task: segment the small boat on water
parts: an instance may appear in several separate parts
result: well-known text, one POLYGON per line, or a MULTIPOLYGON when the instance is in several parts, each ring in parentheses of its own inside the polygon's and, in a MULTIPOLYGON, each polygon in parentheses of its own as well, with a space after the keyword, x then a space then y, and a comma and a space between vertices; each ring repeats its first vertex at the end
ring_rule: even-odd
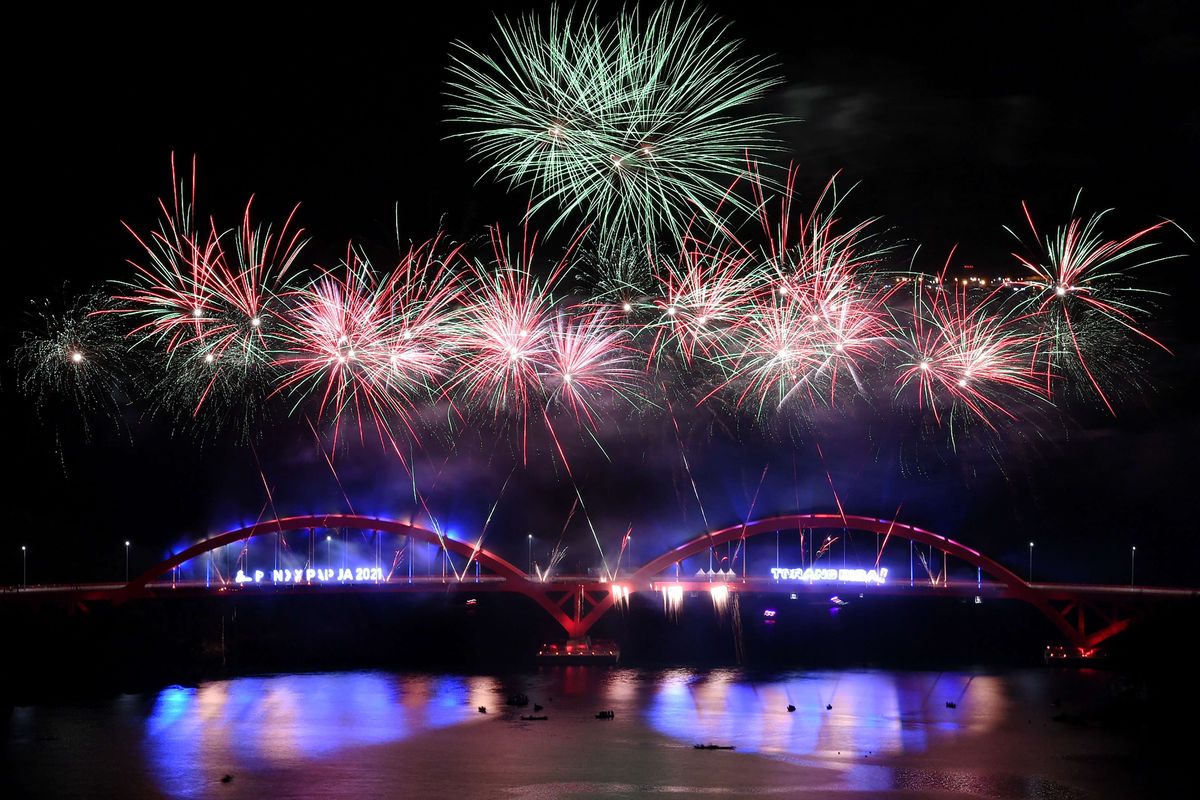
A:
POLYGON ((787 705, 787 711, 790 713, 795 711, 796 707, 792 704, 787 705))
POLYGON ((617 663, 620 655, 619 645, 614 640, 583 638, 545 643, 538 651, 536 660, 540 663, 575 664, 591 664, 604 665, 617 663))
POLYGON ((710 743, 706 745, 700 744, 694 744, 693 747, 698 750, 736 750, 735 746, 730 745, 724 746, 710 743))
POLYGON ((544 715, 522 715, 520 718, 521 721, 544 721, 548 720, 548 716, 544 715))
POLYGON ((525 706, 529 704, 529 699, 527 695, 522 693, 513 693, 508 695, 505 704, 509 706, 525 706))
POLYGON ((953 701, 946 701, 945 707, 949 709, 957 709, 957 704, 953 701))
POLYGON ((595 719, 614 719, 615 715, 613 710, 605 710, 599 712, 595 714, 595 719))
POLYGON ((478 713, 484 714, 488 713, 487 712, 486 706, 479 706, 477 710, 478 710, 478 713))

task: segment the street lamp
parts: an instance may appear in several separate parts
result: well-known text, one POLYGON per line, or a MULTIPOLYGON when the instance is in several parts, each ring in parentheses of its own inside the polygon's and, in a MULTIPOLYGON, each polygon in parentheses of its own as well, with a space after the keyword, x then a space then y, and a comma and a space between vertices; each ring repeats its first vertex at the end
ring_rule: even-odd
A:
POLYGON ((528 565, 527 574, 532 575, 533 572, 532 567, 532 534, 530 533, 527 538, 528 538, 528 565))
POLYGON ((27 587, 27 579, 26 581, 27 573, 26 567, 27 561, 27 547, 24 545, 21 546, 22 556, 22 588, 27 587))
POLYGON ((124 544, 125 544, 125 582, 129 583, 129 568, 130 548, 131 542, 127 539, 124 544))
POLYGON ((1131 546, 1131 578, 1130 583, 1131 587, 1134 586, 1136 550, 1136 546, 1131 546))
POLYGON ((1032 582, 1033 553, 1034 542, 1030 541, 1029 544, 1029 561, 1028 578, 1028 582, 1032 582))

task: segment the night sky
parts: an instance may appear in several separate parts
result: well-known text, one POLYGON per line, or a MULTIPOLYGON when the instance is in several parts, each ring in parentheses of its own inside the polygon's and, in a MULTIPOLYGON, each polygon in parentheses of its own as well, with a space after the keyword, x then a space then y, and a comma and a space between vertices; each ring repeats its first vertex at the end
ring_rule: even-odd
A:
MULTIPOLYGON (((451 39, 484 46, 495 25, 488 12, 435 2, 406 24, 395 13, 334 9, 274 15, 179 6, 144 17, 106 8, 67 13, 45 7, 20 36, 26 57, 8 61, 9 211, 7 350, 17 341, 31 300, 125 276, 137 250, 120 221, 142 230, 154 224, 157 198, 170 190, 169 156, 199 157, 199 199, 204 211, 233 221, 251 194, 262 218, 278 218, 300 201, 299 220, 314 238, 307 259, 332 266, 350 239, 387 248, 397 212, 402 235, 421 242, 443 225, 456 240, 479 236, 491 222, 516 230, 527 199, 487 181, 444 119, 442 90, 451 39)), ((1012 241, 1001 225, 1018 226, 1022 199, 1044 220, 1065 221, 1077 189, 1087 212, 1116 207, 1106 230, 1115 237, 1168 217, 1196 236, 1200 122, 1193 94, 1200 72, 1200 38, 1184 3, 964 5, 947 16, 894 5, 741 3, 706 4, 731 23, 747 54, 772 55, 785 79, 763 107, 795 118, 782 131, 808 197, 837 169, 855 189, 850 213, 882 215, 890 235, 928 271, 937 270, 951 247, 982 275, 1012 274, 1012 241)), ((1116 420, 1085 406, 992 454, 970 448, 952 454, 879 416, 854 410, 815 421, 816 432, 781 439, 745 432, 697 412, 683 431, 711 524, 739 522, 766 463, 771 465, 755 512, 834 509, 814 442, 822 442, 829 471, 848 512, 901 519, 964 541, 1022 571, 1028 540, 1038 541, 1038 574, 1055 580, 1127 581, 1129 546, 1137 543, 1139 580, 1193 584, 1200 543, 1194 518, 1194 458, 1200 423, 1194 400, 1199 344, 1192 308, 1199 286, 1195 244, 1171 230, 1166 247, 1187 256, 1143 272, 1145 285, 1171 293, 1148 328, 1175 352, 1151 359, 1152 388, 1121 403, 1116 420)), ((145 565, 173 545, 260 514, 264 503, 260 464, 281 511, 343 511, 347 505, 302 423, 282 421, 251 451, 230 438, 172 437, 168 424, 134 422, 128 435, 105 428, 85 443, 64 422, 38 417, 6 364, 0 389, 10 425, 7 523, 0 535, 0 583, 19 578, 21 543, 31 546, 30 580, 116 577, 127 537, 145 565)), ((703 530, 672 433, 616 420, 607 431, 611 462, 591 453, 576 461, 585 498, 608 543, 634 525, 640 561, 703 530)), ((510 473, 487 544, 523 564, 525 533, 554 541, 574 497, 560 469, 537 457, 525 468, 490 432, 464 444, 428 492, 432 506, 466 531, 478 527, 510 473)), ((387 514, 412 508, 407 475, 381 454, 348 450, 337 455, 339 474, 355 510, 387 514)), ((573 555, 590 564, 587 530, 577 519, 567 536, 573 555)), ((498 4, 501 15, 547 4, 498 4)), ((567 243, 560 234, 545 245, 548 253, 567 243)))

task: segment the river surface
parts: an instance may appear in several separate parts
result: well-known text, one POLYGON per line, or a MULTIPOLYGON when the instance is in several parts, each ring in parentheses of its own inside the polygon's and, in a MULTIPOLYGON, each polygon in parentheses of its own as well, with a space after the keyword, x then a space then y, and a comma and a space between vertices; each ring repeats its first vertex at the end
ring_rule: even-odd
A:
POLYGON ((1119 731, 1055 722, 1054 714, 1093 703, 1110 691, 1113 678, 1104 672, 1035 670, 999 672, 816 671, 761 674, 730 670, 650 670, 558 667, 508 677, 366 671, 245 677, 115 697, 88 704, 17 706, 7 713, 4 748, 5 796, 83 798, 396 798, 601 798, 654 795, 674 797, 1123 798, 1143 795, 1131 739, 1119 731), (527 693, 531 705, 521 709, 504 705, 512 692, 527 693), (544 706, 545 721, 521 721, 534 702, 544 706), (695 743, 731 745, 737 750, 696 750, 695 743), (593 715, 607 708, 616 717, 598 721, 593 715))

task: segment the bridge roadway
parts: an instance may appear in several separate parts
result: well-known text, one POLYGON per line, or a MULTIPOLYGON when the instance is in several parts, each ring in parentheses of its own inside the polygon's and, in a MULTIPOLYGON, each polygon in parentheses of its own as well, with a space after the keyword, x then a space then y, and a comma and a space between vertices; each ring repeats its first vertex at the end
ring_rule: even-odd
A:
MULTIPOLYGON (((526 575, 527 582, 548 593, 610 593, 615 585, 626 591, 662 591, 677 584, 685 594, 708 592, 715 586, 725 585, 731 592, 766 594, 799 594, 819 596, 837 594, 883 596, 928 596, 961 598, 1022 599, 1006 584, 992 580, 939 582, 898 580, 875 584, 834 581, 803 582, 757 577, 706 580, 660 578, 637 587, 619 578, 609 581, 585 575, 562 575, 545 582, 526 575)), ((241 596, 324 593, 402 593, 511 591, 507 578, 493 575, 467 576, 460 580, 454 577, 405 575, 378 582, 330 581, 224 584, 193 580, 149 582, 138 595, 157 598, 224 594, 241 596)), ((1050 600, 1126 601, 1137 599, 1200 599, 1200 589, 1188 588, 1039 582, 1028 585, 1050 600)), ((28 596, 89 601, 123 599, 128 585, 122 582, 55 584, 0 588, 0 597, 28 596)))

